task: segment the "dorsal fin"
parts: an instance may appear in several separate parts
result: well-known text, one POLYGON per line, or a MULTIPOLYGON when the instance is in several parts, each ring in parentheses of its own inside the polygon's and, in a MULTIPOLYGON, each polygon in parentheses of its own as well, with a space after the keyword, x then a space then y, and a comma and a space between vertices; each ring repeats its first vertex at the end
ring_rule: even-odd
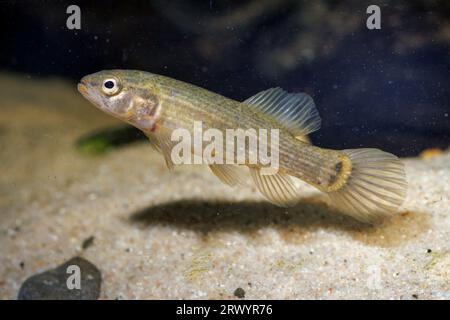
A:
POLYGON ((244 103, 251 105, 257 108, 261 111, 275 118, 280 124, 291 132, 295 136, 299 136, 306 135, 319 129, 320 127, 321 120, 312 98, 308 95, 304 93, 289 93, 278 87, 260 92, 244 101, 244 103))

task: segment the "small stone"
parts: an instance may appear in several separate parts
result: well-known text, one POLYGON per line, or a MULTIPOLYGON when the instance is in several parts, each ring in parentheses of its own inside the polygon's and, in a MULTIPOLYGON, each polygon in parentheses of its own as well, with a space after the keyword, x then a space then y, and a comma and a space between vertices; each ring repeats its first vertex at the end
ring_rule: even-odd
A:
POLYGON ((75 257, 54 269, 49 270, 32 276, 24 281, 19 291, 18 300, 91 300, 98 299, 100 294, 101 282, 101 273, 95 265, 83 258, 79 257, 75 257), (80 273, 80 288, 69 288, 68 283, 69 277, 74 277, 76 273, 67 268, 70 266, 78 266, 80 273))
POLYGON ((235 296, 241 299, 244 298, 245 298, 245 293, 244 289, 243 289, 239 287, 240 288, 237 288, 234 292, 234 296, 235 296))
POLYGON ((414 299, 418 299, 418 295, 416 294, 412 294, 412 296, 414 299))
POLYGON ((95 237, 93 236, 91 236, 87 238, 83 241, 82 245, 82 249, 84 250, 88 248, 93 245, 93 244, 95 237))

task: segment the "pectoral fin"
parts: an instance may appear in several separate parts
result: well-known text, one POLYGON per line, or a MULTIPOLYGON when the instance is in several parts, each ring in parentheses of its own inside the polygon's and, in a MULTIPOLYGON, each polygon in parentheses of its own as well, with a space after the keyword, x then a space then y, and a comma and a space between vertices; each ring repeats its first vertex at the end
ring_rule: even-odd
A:
POLYGON ((175 142, 171 141, 171 133, 169 130, 160 128, 157 134, 147 134, 151 145, 154 149, 163 154, 166 164, 169 170, 173 170, 174 164, 171 158, 171 152, 175 142))
POLYGON ((146 134, 147 138, 149 139, 150 145, 153 149, 160 153, 162 152, 160 147, 159 142, 157 138, 154 134, 146 134))

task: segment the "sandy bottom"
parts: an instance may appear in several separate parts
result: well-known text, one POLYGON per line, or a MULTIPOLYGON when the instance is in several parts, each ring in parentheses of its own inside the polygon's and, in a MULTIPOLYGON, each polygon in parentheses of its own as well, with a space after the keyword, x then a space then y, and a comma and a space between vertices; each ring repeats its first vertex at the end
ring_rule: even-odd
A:
POLYGON ((343 216, 329 208, 321 194, 304 185, 304 197, 297 206, 286 210, 267 203, 251 188, 236 190, 222 184, 204 166, 183 166, 169 173, 160 155, 154 152, 147 143, 138 143, 114 150, 102 156, 91 156, 80 153, 73 145, 79 137, 100 128, 120 124, 90 106, 76 93, 75 86, 59 80, 38 81, 3 75, 0 79, 0 157, 1 169, 0 192, 0 299, 15 299, 22 282, 31 275, 53 268, 78 255, 88 259, 100 269, 103 275, 101 299, 213 298, 236 299, 235 290, 241 287, 247 299, 328 299, 375 298, 398 299, 450 299, 450 152, 427 159, 405 159, 409 187, 407 199, 399 214, 376 226, 365 225, 343 216), (82 242, 91 237, 93 241, 89 247, 83 249, 82 242))

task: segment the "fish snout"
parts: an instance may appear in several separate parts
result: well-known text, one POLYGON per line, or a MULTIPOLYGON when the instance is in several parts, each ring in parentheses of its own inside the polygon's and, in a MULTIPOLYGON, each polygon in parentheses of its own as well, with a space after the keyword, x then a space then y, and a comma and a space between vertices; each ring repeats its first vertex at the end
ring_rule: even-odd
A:
POLYGON ((78 82, 77 88, 80 93, 85 93, 87 92, 87 88, 85 84, 80 82, 79 84, 78 82))
POLYGON ((87 86, 83 83, 78 83, 77 88, 80 93, 85 97, 87 97, 89 93, 87 86))
POLYGON ((82 78, 81 79, 77 86, 78 91, 84 96, 86 97, 87 96, 89 92, 90 82, 88 78, 88 76, 86 76, 82 78))

